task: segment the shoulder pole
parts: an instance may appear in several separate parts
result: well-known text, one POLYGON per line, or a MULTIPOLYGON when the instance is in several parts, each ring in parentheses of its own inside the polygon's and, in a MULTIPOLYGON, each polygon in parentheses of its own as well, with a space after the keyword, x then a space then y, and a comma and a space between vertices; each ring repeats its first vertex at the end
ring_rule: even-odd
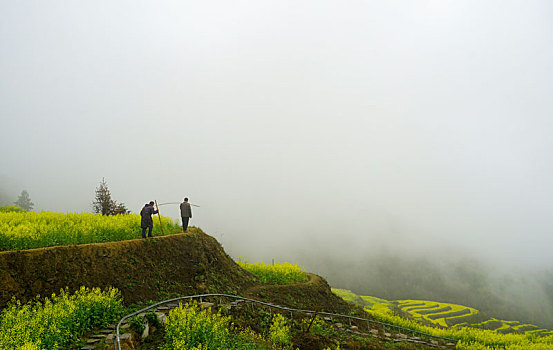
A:
POLYGON ((160 224, 161 232, 163 236, 164 234, 164 233, 161 219, 159 211, 159 206, 158 208, 157 200, 155 200, 156 209, 158 212, 158 216, 160 224))

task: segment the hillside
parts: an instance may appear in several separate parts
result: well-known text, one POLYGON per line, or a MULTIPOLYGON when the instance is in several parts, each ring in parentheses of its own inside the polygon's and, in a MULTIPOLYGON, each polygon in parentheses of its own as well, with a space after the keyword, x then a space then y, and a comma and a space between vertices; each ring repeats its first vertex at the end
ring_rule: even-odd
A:
POLYGON ((386 300, 375 297, 358 295, 348 290, 340 289, 332 289, 332 291, 346 300, 363 308, 370 315, 381 321, 398 325, 436 336, 448 337, 459 340, 456 345, 458 349, 535 349, 553 349, 553 331, 517 321, 505 321, 492 318, 473 308, 451 303, 422 300, 386 300))
MULTIPOLYGON (((209 293, 223 293, 237 295, 288 307, 349 315, 379 319, 380 314, 371 314, 369 306, 381 306, 394 304, 398 311, 417 312, 426 317, 428 325, 443 320, 447 326, 453 318, 466 316, 464 310, 457 310, 455 305, 422 305, 417 301, 392 302, 372 297, 345 295, 336 290, 345 300, 333 293, 326 280, 319 276, 307 272, 307 280, 291 284, 260 283, 260 278, 237 264, 214 238, 196 229, 192 232, 156 237, 152 239, 138 239, 105 243, 97 243, 0 252, 0 310, 14 298, 24 302, 30 301, 38 295, 49 296, 65 288, 70 292, 78 290, 82 287, 117 288, 123 296, 123 302, 127 307, 139 304, 180 296, 209 293), (357 307, 346 300, 357 302, 357 307)), ((324 330, 322 334, 308 336, 301 332, 303 321, 294 321, 294 343, 303 349, 316 349, 340 342, 350 348, 375 349, 387 348, 394 345, 407 349, 427 347, 421 343, 417 345, 393 342, 420 341, 417 337, 407 339, 405 335, 376 328, 369 331, 382 333, 382 338, 367 342, 367 337, 345 339, 335 333, 335 326, 319 324, 324 330)), ((256 312, 236 321, 254 329, 260 324, 267 323, 267 314, 256 312)), ((419 330, 417 325, 396 319, 385 319, 384 322, 419 330)), ((421 332, 452 339, 448 334, 426 328, 421 332)), ((478 337, 472 339, 489 344, 490 341, 478 337)), ((500 344, 503 340, 491 340, 492 344, 500 344)), ((452 338, 464 339, 461 333, 452 338)), ((533 331, 524 327, 519 327, 521 331, 533 331)), ((416 319, 406 314, 407 318, 416 319)), ((266 331, 259 329, 260 334, 266 331)))
POLYGON ((24 302, 38 295, 47 296, 67 287, 71 290, 75 290, 82 286, 103 288, 112 286, 120 290, 127 304, 148 300, 155 300, 174 294, 181 295, 212 291, 238 293, 255 285, 252 275, 235 264, 215 239, 201 232, 190 234, 180 234, 165 236, 147 240, 139 239, 117 242, 52 247, 19 251, 0 252, 0 307, 4 307, 9 300, 14 297, 24 302))
POLYGON ((105 288, 110 286, 121 290, 126 305, 151 300, 158 300, 172 296, 214 292, 245 295, 290 306, 310 307, 316 309, 343 312, 350 311, 352 307, 332 293, 326 281, 318 276, 312 275, 309 282, 298 287, 282 286, 274 288, 258 284, 252 274, 238 266, 214 238, 198 230, 194 233, 169 235, 146 240, 140 239, 116 242, 63 246, 17 251, 0 252, 0 308, 4 307, 14 297, 23 302, 30 300, 38 295, 48 296, 66 287, 71 291, 83 286, 105 288))
MULTIPOLYGON (((49 296, 66 287, 70 293, 83 287, 115 288, 120 289, 125 306, 132 308, 152 300, 161 300, 179 296, 209 293, 224 293, 237 295, 288 307, 367 317, 363 310, 345 301, 333 293, 329 285, 322 277, 307 272, 308 281, 286 285, 264 284, 253 274, 242 268, 229 257, 215 239, 199 230, 192 233, 169 235, 146 240, 138 239, 115 242, 62 246, 25 250, 0 252, 0 309, 5 308, 14 297, 24 303, 38 296, 49 296)), ((290 321, 293 326, 294 344, 301 349, 322 349, 341 341, 350 344, 344 348, 382 349, 387 347, 386 343, 395 335, 378 328, 371 331, 383 333, 382 340, 375 336, 360 336, 346 332, 342 335, 337 334, 334 326, 317 323, 324 334, 303 334, 301 321, 290 321)), ((248 313, 235 321, 263 333, 259 326, 268 322, 266 309, 252 314, 248 313)), ((415 345, 403 344, 402 349, 415 349, 415 345)), ((141 349, 154 349, 147 342, 141 349)))
POLYGON ((348 290, 332 288, 332 291, 344 299, 372 312, 380 310, 388 310, 406 319, 414 320, 424 325, 441 328, 460 328, 464 327, 491 330, 503 334, 523 334, 539 336, 553 335, 553 331, 538 327, 538 326, 517 321, 509 321, 493 318, 471 307, 451 303, 423 300, 386 300, 370 296, 366 296, 358 295, 348 290))

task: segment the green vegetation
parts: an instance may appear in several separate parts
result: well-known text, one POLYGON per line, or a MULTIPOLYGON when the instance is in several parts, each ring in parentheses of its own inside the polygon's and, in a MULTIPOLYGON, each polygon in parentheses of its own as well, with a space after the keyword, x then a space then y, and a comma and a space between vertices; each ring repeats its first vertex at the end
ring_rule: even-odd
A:
POLYGON ((291 345, 291 339, 290 328, 287 319, 280 314, 275 314, 272 319, 272 323, 269 330, 269 337, 270 341, 277 344, 286 345, 291 345))
POLYGON ((266 283, 283 284, 281 285, 305 282, 309 279, 303 268, 296 264, 288 263, 288 262, 273 264, 266 264, 262 262, 254 263, 249 263, 247 259, 243 260, 239 259, 237 261, 238 265, 256 275, 261 283, 266 283))
MULTIPOLYGON (((141 237, 140 228, 140 216, 136 214, 130 214, 111 216, 98 215, 85 213, 69 213, 39 212, 41 213, 20 211, 15 207, 3 207, 9 209, 0 209, 0 251, 28 249, 64 245, 118 241, 132 239, 141 237)), ((165 234, 170 234, 182 231, 179 224, 168 218, 161 217, 165 234)), ((161 235, 158 218, 154 218, 154 224, 153 235, 161 235)))
MULTIPOLYGON (((349 344, 370 344, 381 341, 341 332, 336 327, 320 318, 288 319, 281 315, 245 308, 241 312, 252 312, 248 317, 236 317, 236 309, 225 315, 192 304, 172 310, 167 319, 167 324, 157 341, 165 340, 162 349, 289 349, 315 342, 320 349, 349 344)), ((475 309, 456 304, 419 300, 405 300, 391 301, 369 296, 360 296, 347 290, 333 289, 335 293, 361 306, 375 319, 436 336, 455 339, 459 349, 489 349, 501 347, 507 349, 542 349, 553 348, 553 333, 528 324, 485 318, 475 309)), ((0 313, 0 349, 11 348, 39 350, 66 348, 77 341, 78 337, 87 331, 113 321, 121 312, 121 297, 116 289, 105 291, 83 288, 72 296, 65 290, 49 299, 37 300, 24 305, 15 300, 0 313)), ((16 206, 0 207, 0 250, 15 250, 60 245, 115 241, 140 237, 140 217, 136 215, 107 216, 88 214, 37 213, 27 212, 16 206)), ((293 290, 297 286, 287 287, 274 286, 306 282, 309 278, 302 267, 287 262, 274 264, 250 263, 246 260, 237 260, 240 266, 254 274, 259 282, 266 284, 263 288, 279 290, 293 290)), ((164 234, 180 232, 179 224, 163 217, 164 234)), ((144 326, 144 318, 131 319, 131 327, 141 334, 144 326)), ((151 325, 159 321, 153 312, 145 316, 151 325)), ((154 217, 154 235, 160 235, 159 221, 154 217)), ((383 342, 375 346, 398 347, 403 345, 383 342)), ((249 274, 239 269, 240 274, 253 280, 249 274)), ((128 281, 129 289, 134 288, 136 281, 128 281)), ((128 257, 129 264, 135 263, 134 257, 128 257)), ((308 298, 308 294, 299 294, 299 298, 308 298)), ((228 263, 237 270, 236 264, 228 263)), ((193 227, 192 232, 201 232, 193 227)))
POLYGON ((349 290, 342 289, 332 288, 332 292, 334 293, 343 299, 351 303, 355 304, 364 308, 368 308, 370 309, 374 307, 378 304, 382 304, 387 307, 391 307, 392 303, 386 300, 380 298, 369 296, 360 296, 354 293, 349 290))
POLYGON ((151 311, 150 311, 145 314, 146 321, 147 320, 150 325, 156 327, 160 327, 161 325, 159 320, 155 312, 151 311))
POLYGON ((403 318, 392 313, 390 309, 379 307, 373 309, 364 309, 371 315, 378 320, 384 322, 393 324, 426 333, 436 336, 449 338, 458 340, 457 349, 487 349, 504 348, 508 350, 521 349, 551 349, 553 346, 553 336, 537 337, 532 335, 516 334, 503 334, 490 330, 477 329, 468 327, 442 328, 437 328, 423 325, 416 321, 403 318))
MULTIPOLYGON (((366 298, 358 296, 347 290, 333 289, 334 292, 348 301, 356 303, 360 300, 377 300, 371 306, 366 303, 357 305, 363 306, 366 312, 379 321, 396 325, 436 336, 454 339, 458 340, 457 349, 492 349, 501 347, 507 349, 553 349, 553 332, 541 333, 547 336, 536 336, 535 331, 531 331, 526 334, 503 334, 494 330, 479 329, 464 323, 448 327, 447 323, 442 324, 435 320, 448 320, 447 313, 439 310, 445 307, 451 307, 451 312, 457 312, 463 307, 459 305, 416 300, 405 300, 395 302, 403 311, 412 313, 414 319, 402 317, 398 314, 399 310, 395 307, 394 302, 387 301, 378 302, 378 298, 370 297, 366 298), (434 327, 420 322, 428 320, 433 324, 441 325, 442 327, 434 327), (433 319, 428 317, 434 309, 439 311, 434 314, 440 317, 433 319), (424 310, 428 310, 428 314, 420 313, 424 310)), ((474 313, 478 310, 468 308, 474 313)), ((512 320, 511 325, 519 323, 512 320)))
POLYGON ((134 330, 138 335, 142 335, 146 327, 146 325, 143 318, 137 315, 133 317, 129 320, 129 324, 130 328, 134 330))
POLYGON ((192 350, 227 349, 246 350, 263 349, 265 348, 262 343, 263 339, 250 330, 244 330, 240 331, 236 329, 228 316, 222 316, 221 313, 212 313, 210 309, 202 309, 196 302, 191 304, 181 305, 170 312, 167 319, 167 323, 165 327, 165 338, 166 344, 161 348, 164 350, 192 350))
POLYGON ((314 335, 325 337, 337 336, 337 332, 327 325, 325 321, 318 316, 313 317, 315 318, 310 317, 302 319, 301 323, 301 327, 305 332, 309 332, 309 334, 314 335))
POLYGON ((0 349, 28 349, 39 350, 46 349, 50 350, 63 349, 69 344, 76 341, 80 335, 92 328, 103 326, 119 317, 122 311, 121 298, 119 291, 115 289, 110 289, 103 291, 97 288, 90 289, 83 287, 73 294, 69 294, 66 290, 62 290, 58 295, 54 294, 49 298, 34 301, 23 305, 19 301, 14 301, 0 313, 0 349))
MULTIPOLYGON (((286 314, 276 313, 272 314, 261 308, 241 307, 230 312, 223 306, 217 313, 211 309, 202 309, 201 304, 189 303, 178 307, 169 312, 165 329, 165 343, 160 349, 165 350, 190 350, 226 349, 247 350, 253 349, 266 350, 288 350, 301 348, 312 349, 340 349, 340 345, 349 345, 345 348, 372 349, 383 349, 382 344, 373 338, 355 335, 348 332, 341 331, 331 322, 325 322, 322 318, 310 316, 302 318, 287 319, 286 314)), ((391 344, 385 348, 403 349, 403 344, 391 344)))

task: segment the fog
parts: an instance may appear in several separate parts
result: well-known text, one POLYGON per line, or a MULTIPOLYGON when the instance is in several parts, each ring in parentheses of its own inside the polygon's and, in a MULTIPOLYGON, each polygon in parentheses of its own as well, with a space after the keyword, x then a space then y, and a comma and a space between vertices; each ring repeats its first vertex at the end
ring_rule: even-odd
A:
MULTIPOLYGON (((511 301, 522 296, 543 309, 542 316, 530 311, 521 317, 553 327, 552 245, 553 211, 553 105, 550 86, 553 79, 553 5, 547 1, 232 1, 105 1, 83 2, 0 1, 0 202, 14 202, 23 188, 28 191, 37 211, 90 212, 96 186, 105 177, 113 198, 137 213, 146 201, 175 202, 187 197, 196 205, 191 223, 217 238, 232 256, 258 260, 292 260, 328 278, 331 285, 390 298, 423 297, 394 291, 392 282, 376 269, 388 265, 388 278, 420 265, 425 273, 447 279, 465 263, 490 286, 510 286, 501 297, 511 301), (535 275, 536 284, 518 281, 535 275)), ((161 214, 179 218, 178 205, 161 206, 161 214)), ((456 289, 451 282, 440 289, 442 299, 462 300, 447 293, 456 289)), ((472 288, 472 300, 479 296, 479 288, 472 288)))

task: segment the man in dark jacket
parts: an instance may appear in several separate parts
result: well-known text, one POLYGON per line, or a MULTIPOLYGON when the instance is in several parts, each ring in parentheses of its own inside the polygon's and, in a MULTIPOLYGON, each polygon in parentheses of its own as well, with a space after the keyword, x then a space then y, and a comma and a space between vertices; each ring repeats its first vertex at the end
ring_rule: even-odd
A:
POLYGON ((158 211, 154 209, 154 203, 152 200, 149 204, 145 204, 140 213, 141 217, 142 238, 146 238, 146 229, 149 228, 148 237, 152 237, 153 221, 151 215, 156 213, 157 215, 158 211))
POLYGON ((184 202, 180 204, 180 208, 182 221, 183 227, 183 232, 187 232, 188 222, 189 224, 189 219, 192 218, 192 214, 191 207, 190 203, 188 203, 188 198, 184 198, 184 202))

